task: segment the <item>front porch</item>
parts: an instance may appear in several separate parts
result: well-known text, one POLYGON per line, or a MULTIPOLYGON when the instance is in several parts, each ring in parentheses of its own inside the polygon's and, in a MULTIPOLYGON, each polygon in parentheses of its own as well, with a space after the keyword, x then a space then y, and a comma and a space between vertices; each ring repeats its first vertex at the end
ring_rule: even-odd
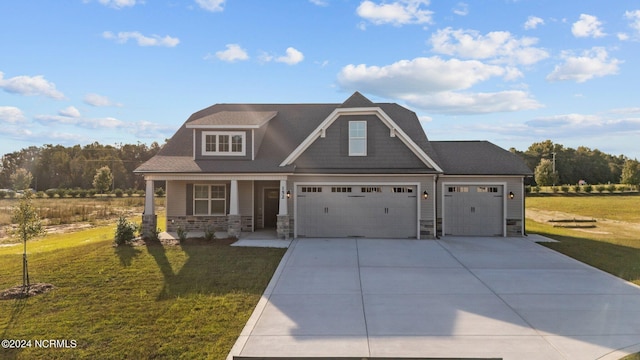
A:
POLYGON ((290 192, 286 178, 270 179, 247 179, 245 175, 241 179, 211 176, 195 179, 173 179, 169 177, 162 179, 146 179, 147 187, 142 229, 146 233, 157 228, 157 218, 153 204, 154 188, 154 181, 162 180, 166 181, 166 233, 177 233, 180 228, 190 234, 197 234, 204 236, 204 232, 225 233, 226 237, 245 238, 257 232, 262 235, 273 233, 278 239, 288 239, 293 236, 292 218, 289 214, 290 192))

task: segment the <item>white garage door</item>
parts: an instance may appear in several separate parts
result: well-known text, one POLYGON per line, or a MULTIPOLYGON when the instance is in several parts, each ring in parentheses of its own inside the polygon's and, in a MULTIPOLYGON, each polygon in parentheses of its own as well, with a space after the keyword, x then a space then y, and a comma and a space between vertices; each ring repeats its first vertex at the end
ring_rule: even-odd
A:
POLYGON ((297 237, 357 237, 380 238, 415 238, 417 234, 417 186, 388 185, 304 185, 297 188, 297 206, 295 223, 297 228, 297 237))
POLYGON ((474 236, 503 236, 503 205, 504 201, 503 196, 503 186, 491 185, 445 185, 444 204, 444 235, 451 235, 474 236))

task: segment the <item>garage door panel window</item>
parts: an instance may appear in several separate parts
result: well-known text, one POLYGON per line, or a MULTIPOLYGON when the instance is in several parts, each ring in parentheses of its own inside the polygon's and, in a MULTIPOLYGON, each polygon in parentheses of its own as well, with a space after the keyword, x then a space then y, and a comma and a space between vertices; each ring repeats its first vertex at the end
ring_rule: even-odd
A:
POLYGON ((481 193, 499 193, 498 187, 492 186, 478 186, 476 190, 476 192, 481 193))
POLYGON ((226 185, 194 185, 194 215, 199 215, 203 216, 210 215, 226 215, 226 185))
POLYGON ((409 187, 393 187, 393 192, 396 193, 413 193, 413 188, 409 187))
POLYGON ((454 193, 459 192, 468 193, 469 191, 469 187, 467 186, 452 186, 448 187, 448 193, 454 193))
POLYGON ((332 193, 340 192, 347 193, 351 193, 352 191, 352 187, 332 187, 331 190, 332 193))

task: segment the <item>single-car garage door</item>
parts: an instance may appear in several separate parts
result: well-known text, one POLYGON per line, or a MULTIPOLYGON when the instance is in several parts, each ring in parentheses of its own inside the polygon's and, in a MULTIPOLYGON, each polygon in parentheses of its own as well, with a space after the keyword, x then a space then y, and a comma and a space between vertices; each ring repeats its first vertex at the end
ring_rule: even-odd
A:
POLYGON ((444 235, 451 235, 474 236, 502 236, 504 225, 503 206, 504 202, 503 195, 503 186, 495 185, 445 185, 444 202, 444 235))
POLYGON ((296 222, 297 236, 302 237, 357 237, 380 238, 415 238, 417 234, 417 186, 393 185, 301 185, 297 187, 296 222))

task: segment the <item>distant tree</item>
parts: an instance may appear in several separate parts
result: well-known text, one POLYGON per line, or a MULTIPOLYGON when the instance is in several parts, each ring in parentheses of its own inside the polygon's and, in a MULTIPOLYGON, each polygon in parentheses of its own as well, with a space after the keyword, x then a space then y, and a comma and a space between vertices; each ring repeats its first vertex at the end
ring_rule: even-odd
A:
POLYGON ((113 180, 113 176, 112 175, 111 170, 108 166, 104 166, 96 171, 93 181, 93 186, 101 195, 108 190, 112 184, 113 180))
POLYGON ((622 171, 620 181, 622 184, 633 185, 640 185, 640 163, 636 160, 631 160, 629 159, 625 161, 622 171))
POLYGON ((557 173, 554 173, 553 168, 553 164, 551 160, 547 159, 541 159, 539 164, 536 166, 534 174, 536 183, 540 186, 549 186, 557 183, 557 173))
POLYGON ((26 191, 24 196, 20 200, 18 207, 14 209, 12 221, 17 225, 13 233, 13 234, 21 239, 24 245, 23 256, 23 288, 28 288, 30 284, 28 271, 26 245, 28 240, 30 240, 45 233, 44 228, 37 212, 31 201, 32 195, 31 191, 26 191))
POLYGON ((10 176, 11 182, 14 190, 18 191, 25 190, 29 188, 33 180, 32 174, 27 170, 23 168, 20 168, 15 171, 15 173, 10 176))

